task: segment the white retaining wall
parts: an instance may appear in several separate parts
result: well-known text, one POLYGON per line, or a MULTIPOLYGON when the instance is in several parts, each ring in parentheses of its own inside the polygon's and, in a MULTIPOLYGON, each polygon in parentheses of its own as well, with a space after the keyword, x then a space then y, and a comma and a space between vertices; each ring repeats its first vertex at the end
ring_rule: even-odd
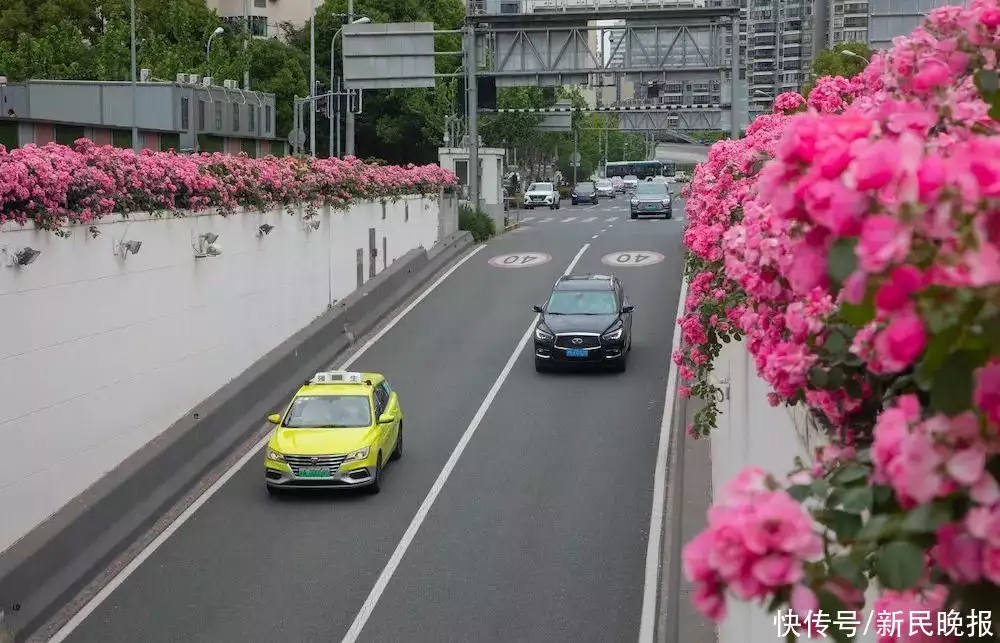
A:
MULTIPOLYGON (((768 384, 757 376, 753 360, 741 341, 724 346, 716 364, 715 374, 724 392, 728 389, 728 400, 723 402, 718 424, 711 437, 711 452, 713 475, 713 494, 717 494, 744 467, 757 466, 782 480, 793 469, 795 456, 800 456, 807 462, 811 460, 816 447, 824 443, 826 436, 810 427, 803 408, 771 407, 767 400, 768 384)), ((766 613, 761 605, 740 603, 730 598, 728 616, 718 627, 719 643, 737 643, 777 641, 779 631, 773 615, 766 613)), ((859 633, 855 640, 861 643, 875 643, 874 620, 867 636, 859 633)))
POLYGON ((364 203, 347 212, 319 210, 317 231, 303 225, 302 212, 238 213, 227 217, 211 214, 155 218, 140 213, 125 221, 110 218, 95 225, 101 234, 93 239, 86 226, 75 227, 69 239, 8 223, 0 233, 0 441, 5 453, 0 471, 0 552, 159 434, 196 405, 358 287, 358 252, 364 280, 412 249, 430 246, 457 227, 455 197, 446 197, 443 217, 438 199, 415 196, 393 203, 364 203), (192 241, 207 231, 218 235, 221 256, 195 259, 192 241), (42 253, 29 267, 10 267, 8 257, 27 245, 42 253), (140 252, 123 259, 113 253, 114 244, 121 239, 142 241, 140 252), (258 227, 266 223, 275 227, 268 235, 258 237, 258 227), (369 251, 370 229, 374 229, 376 258, 369 251))

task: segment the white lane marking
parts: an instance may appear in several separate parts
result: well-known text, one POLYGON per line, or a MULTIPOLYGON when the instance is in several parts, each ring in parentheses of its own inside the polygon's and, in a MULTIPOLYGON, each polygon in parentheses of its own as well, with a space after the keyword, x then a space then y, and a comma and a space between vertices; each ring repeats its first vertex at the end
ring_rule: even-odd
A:
POLYGON ((615 221, 620 217, 615 216, 614 217, 610 217, 605 220, 605 222, 610 223, 615 221))
POLYGON ((614 224, 610 224, 610 222, 608 226, 607 226, 609 229, 614 227, 614 224))
MULTIPOLYGON (((536 314, 518 343, 466 429, 416 513, 342 641, 342 643, 356 643, 363 629, 378 603, 388 584, 455 466, 478 427, 531 337, 540 316, 536 314)), ((569 275, 591 244, 587 243, 583 245, 566 269, 563 275, 569 275)))
POLYGON ((537 218, 533 216, 529 216, 527 217, 522 217, 520 220, 525 222, 530 221, 532 221, 536 219, 537 218))
POLYGON ((592 239, 594 239, 598 238, 599 234, 596 234, 592 236, 592 239))
MULTIPOLYGON (((270 437, 268 433, 209 487, 114 577, 85 605, 58 630, 48 643, 62 643, 119 587, 230 480, 235 475, 265 447, 270 437)), ((430 285, 415 299, 379 330, 341 365, 340 370, 346 370, 359 359, 450 276, 487 245, 480 245, 471 251, 430 285)))
POLYGON ((545 223, 550 222, 554 220, 554 217, 545 217, 538 222, 543 223, 545 223))
POLYGON ((587 223, 595 221, 597 217, 593 217, 593 216, 581 220, 581 223, 587 223))
POLYGON ((596 208, 599 207, 599 204, 596 204, 589 206, 588 209, 592 209, 591 210, 596 208))
MULTIPOLYGON (((673 354, 680 348, 681 329, 675 320, 671 350, 667 358, 670 363, 665 393, 664 411, 661 421, 659 441, 654 476, 653 499, 648 536, 643 597, 638 643, 654 643, 656 609, 659 585, 659 570, 662 556, 661 547, 663 538, 666 485, 666 470, 672 443, 670 436, 671 430, 677 430, 673 425, 673 421, 677 392, 677 368, 673 361, 673 354)), ((688 284, 682 275, 682 284, 677 303, 676 315, 680 316, 684 310, 684 304, 687 296, 688 284)), ((686 427, 682 424, 678 430, 684 431, 686 427)), ((680 564, 680 561, 670 561, 670 564, 680 564)))
POLYGON ((567 217, 569 218, 564 218, 562 221, 562 223, 568 223, 576 220, 576 217, 567 217))

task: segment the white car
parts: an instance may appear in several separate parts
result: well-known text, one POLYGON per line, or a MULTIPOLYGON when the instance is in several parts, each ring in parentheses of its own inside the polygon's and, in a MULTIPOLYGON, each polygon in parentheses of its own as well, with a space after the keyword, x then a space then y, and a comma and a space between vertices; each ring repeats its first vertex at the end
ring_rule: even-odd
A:
POLYGON ((560 196, 558 190, 552 182, 531 183, 524 194, 524 202, 523 207, 526 209, 532 209, 536 207, 548 207, 551 209, 560 209, 560 196))
POLYGON ((615 198, 615 188, 611 180, 604 179, 598 179, 596 182, 596 187, 599 197, 604 197, 615 198))
POLYGON ((637 176, 633 175, 628 175, 623 177, 624 185, 626 191, 635 191, 638 186, 639 180, 637 176))

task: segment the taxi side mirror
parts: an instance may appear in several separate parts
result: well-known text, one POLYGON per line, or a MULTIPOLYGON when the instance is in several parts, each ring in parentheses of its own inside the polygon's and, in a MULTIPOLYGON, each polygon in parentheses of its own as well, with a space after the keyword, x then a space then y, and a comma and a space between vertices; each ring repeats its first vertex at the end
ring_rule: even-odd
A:
POLYGON ((268 416, 267 420, 271 423, 276 425, 280 424, 281 420, 281 418, 279 414, 272 414, 268 416))
POLYGON ((379 417, 378 422, 380 424, 389 424, 397 420, 394 414, 388 411, 386 411, 379 417))

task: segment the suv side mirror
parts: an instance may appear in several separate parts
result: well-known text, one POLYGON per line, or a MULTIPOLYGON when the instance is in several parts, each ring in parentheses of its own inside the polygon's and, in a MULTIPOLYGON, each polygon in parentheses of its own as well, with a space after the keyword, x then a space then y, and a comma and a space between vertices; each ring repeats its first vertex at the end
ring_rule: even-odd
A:
POLYGON ((634 310, 634 305, 626 305, 621 308, 621 313, 624 314, 632 313, 634 310))
POLYGON ((533 307, 533 311, 537 313, 543 313, 543 307, 539 305, 534 305, 533 307))

